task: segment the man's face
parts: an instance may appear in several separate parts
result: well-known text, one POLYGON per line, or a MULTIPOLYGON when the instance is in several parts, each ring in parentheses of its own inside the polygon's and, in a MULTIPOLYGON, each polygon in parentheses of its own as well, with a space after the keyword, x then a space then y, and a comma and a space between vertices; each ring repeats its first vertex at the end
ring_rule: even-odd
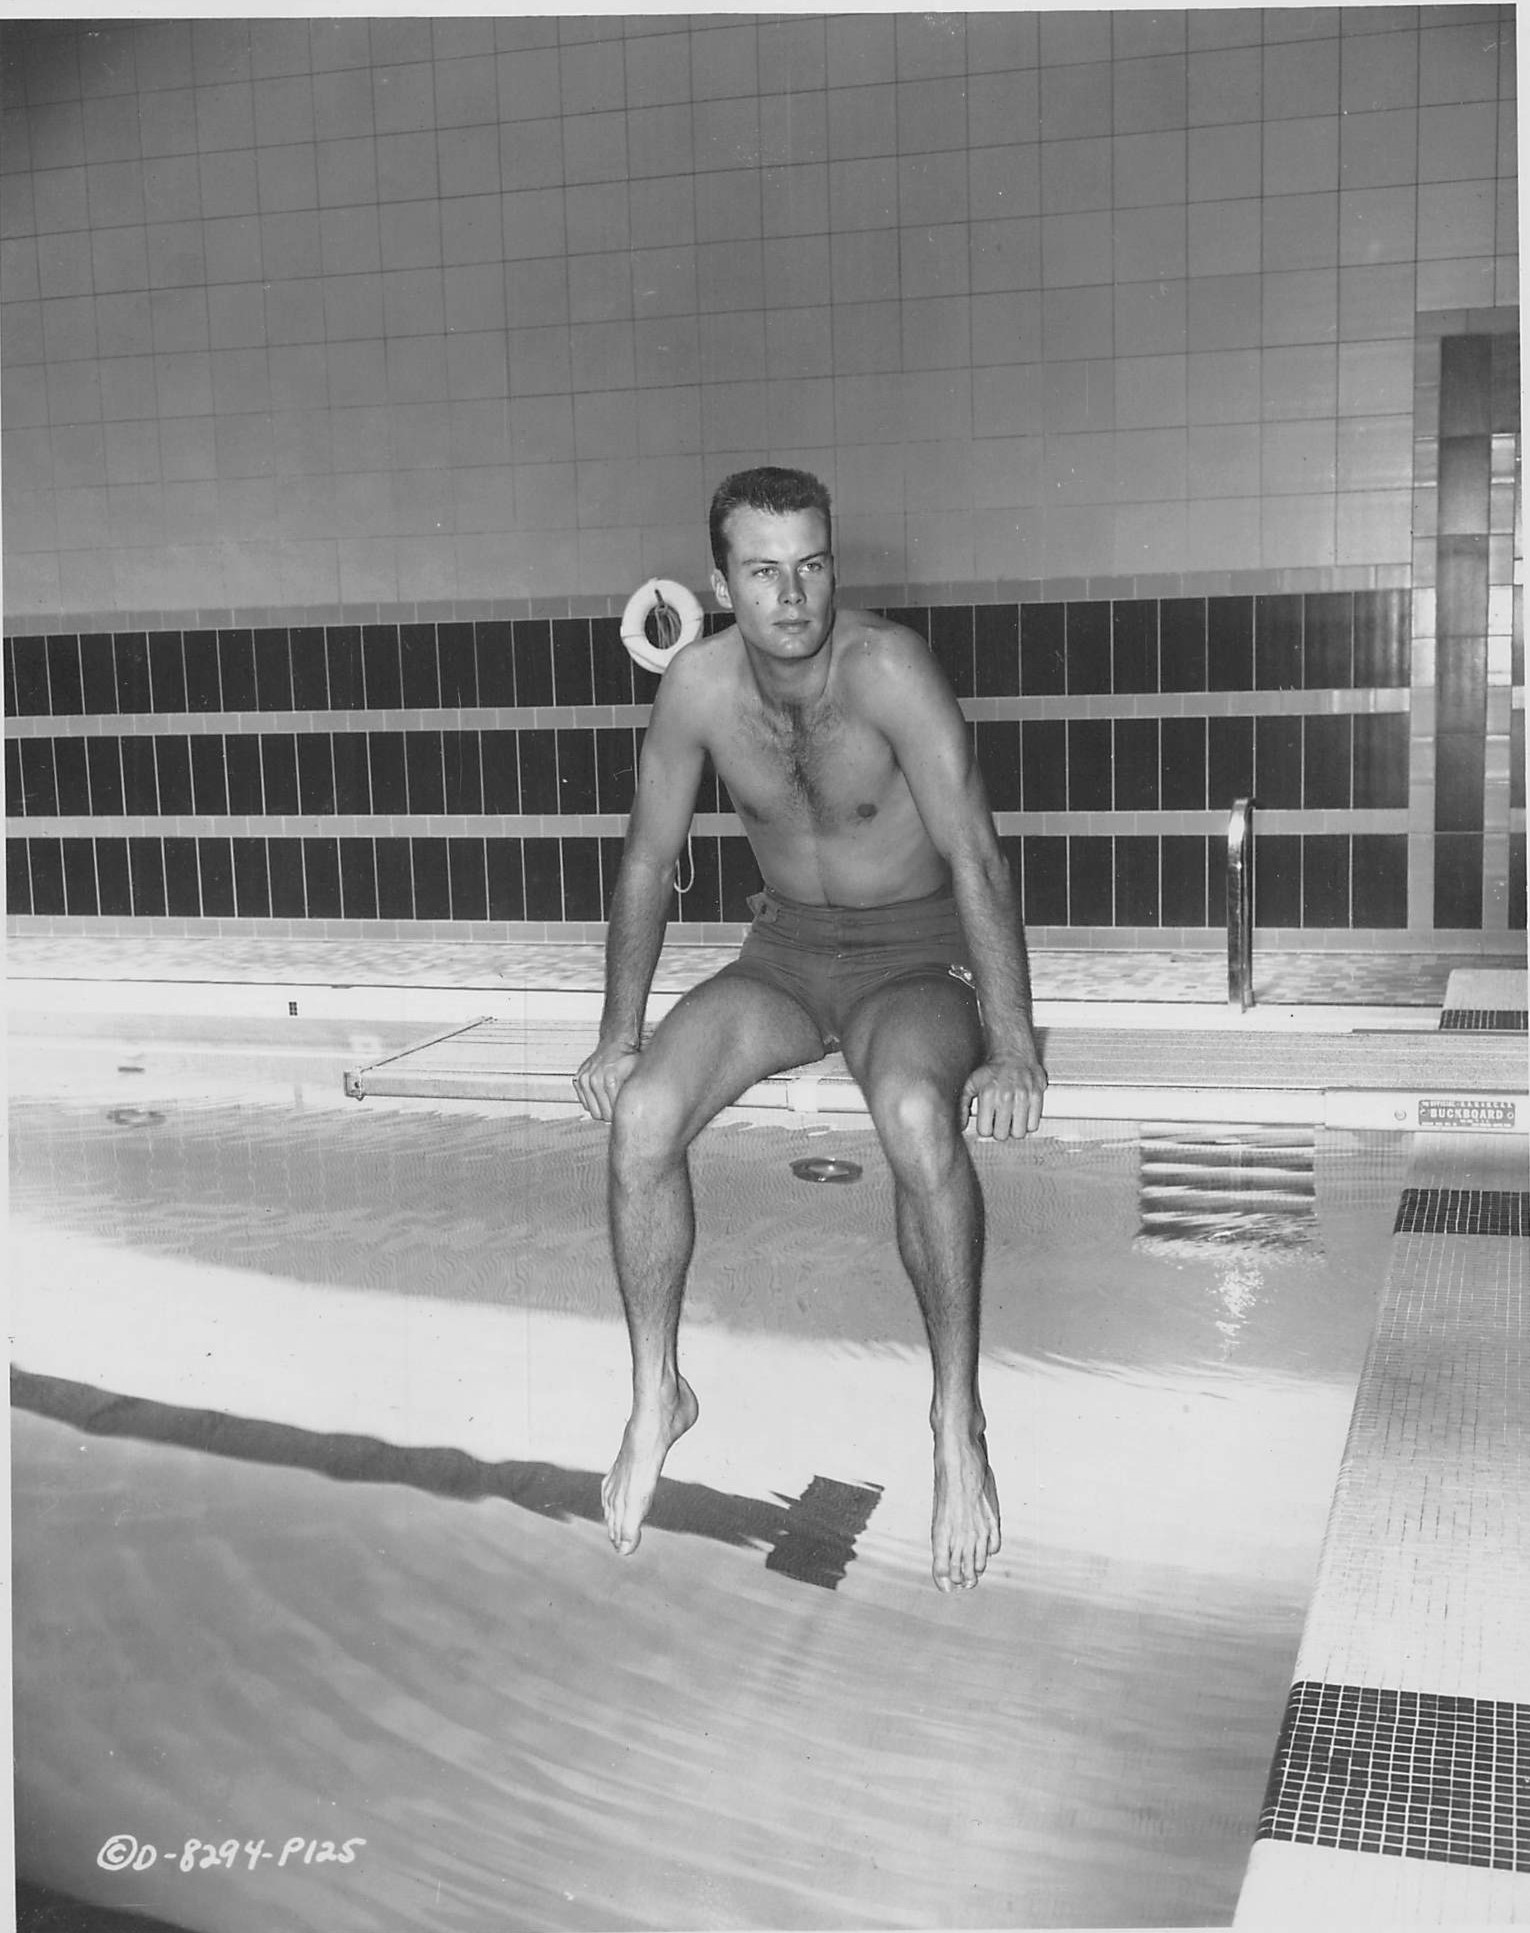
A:
POLYGON ((809 659, 821 648, 832 628, 834 616, 834 574, 827 521, 817 509, 774 513, 741 506, 730 514, 724 526, 728 547, 727 572, 712 571, 712 586, 721 605, 733 613, 746 643, 770 656, 785 659, 809 659))

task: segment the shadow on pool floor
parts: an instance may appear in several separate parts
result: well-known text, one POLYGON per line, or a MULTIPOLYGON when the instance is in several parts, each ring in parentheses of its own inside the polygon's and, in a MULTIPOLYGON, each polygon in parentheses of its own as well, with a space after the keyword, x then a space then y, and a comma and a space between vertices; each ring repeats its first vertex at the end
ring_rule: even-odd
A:
MULTIPOLYGON (((302 1469, 343 1482, 398 1484, 457 1501, 502 1500, 554 1521, 602 1522, 601 1474, 530 1459, 488 1463, 450 1446, 398 1446, 364 1434, 309 1431, 296 1426, 158 1402, 13 1368, 10 1383, 12 1406, 71 1425, 86 1434, 132 1438, 252 1463, 302 1469)), ((878 1485, 852 1485, 815 1475, 801 1498, 768 1502, 701 1484, 661 1478, 646 1523, 657 1529, 708 1538, 733 1547, 768 1547, 767 1569, 832 1591, 854 1560, 854 1538, 865 1528, 881 1492, 878 1485)))

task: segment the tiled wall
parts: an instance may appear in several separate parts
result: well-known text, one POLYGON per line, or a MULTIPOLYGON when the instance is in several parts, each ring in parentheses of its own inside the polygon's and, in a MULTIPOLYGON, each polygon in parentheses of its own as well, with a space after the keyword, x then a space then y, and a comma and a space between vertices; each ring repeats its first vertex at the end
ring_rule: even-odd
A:
MULTIPOLYGON (((586 933, 606 912, 654 678, 631 661, 611 619, 12 637, 5 650, 10 906, 15 913, 232 921, 528 923, 525 931, 586 933)), ((1265 928, 1400 929, 1408 926, 1410 603, 1406 592, 1376 591, 895 608, 927 635, 961 699, 1032 928, 1133 928, 1167 937, 1221 925, 1226 816, 1235 797, 1258 797, 1257 915, 1265 928)), ((759 878, 724 791, 708 773, 675 916, 692 938, 740 918, 759 878)))
POLYGON ((435 619, 528 615, 527 601, 622 597, 653 571, 704 582, 703 504, 719 477, 749 459, 805 460, 836 492, 842 580, 897 596, 991 599, 997 586, 1155 574, 1406 571, 1410 555, 1412 346, 1416 313, 1517 301, 1514 8, 1463 6, 801 15, 13 21, 1 46, 0 254, 7 613, 16 629, 353 621, 366 606, 435 619))
MULTIPOLYGON (((1488 524, 1448 532, 1435 513, 1481 465, 1440 416, 1442 340, 1518 333, 1514 9, 1482 6, 901 13, 12 22, 0 44, 0 418, 4 503, 9 912, 19 920, 169 920, 595 935, 607 900, 650 685, 618 644, 613 613, 650 573, 705 584, 704 503, 725 471, 758 460, 806 463, 830 483, 847 600, 900 611, 926 632, 958 685, 1034 929, 1203 937, 1222 920, 1220 858, 1230 797, 1257 795, 1259 918, 1265 929, 1374 937, 1523 926, 1524 822, 1517 417, 1488 434, 1488 524), (1485 676, 1454 711, 1461 654, 1435 591, 1455 537, 1483 538, 1489 557, 1485 676)), ((677 908, 682 937, 737 920, 754 872, 726 800, 706 794, 677 908)))

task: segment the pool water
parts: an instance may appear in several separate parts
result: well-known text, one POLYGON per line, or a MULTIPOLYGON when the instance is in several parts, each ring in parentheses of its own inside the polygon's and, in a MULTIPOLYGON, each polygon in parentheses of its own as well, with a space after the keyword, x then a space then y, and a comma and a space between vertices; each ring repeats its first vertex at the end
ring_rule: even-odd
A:
POLYGON ((681 1348, 703 1417, 673 1454, 639 1553, 618 1560, 599 1525, 598 1485, 626 1416, 626 1343, 604 1241, 604 1128, 462 1110, 315 1104, 251 1067, 240 1083, 27 1080, 11 1107, 18 1870, 64 1893, 197 1929, 1060 1926, 1226 1924, 1245 1865, 1381 1277, 1407 1140, 1320 1132, 1253 1204, 1208 1211, 1206 1171, 1270 1166, 1224 1135, 1177 1219, 1163 1220, 1163 1123, 975 1147, 989 1214, 983 1384, 1006 1540, 977 1592, 943 1597, 929 1580, 929 1367, 916 1306, 891 1244, 891 1185, 870 1131, 714 1125, 695 1150, 700 1237, 681 1348), (790 1164, 827 1153, 864 1171, 845 1186, 800 1181, 790 1164), (363 1840, 347 1863, 247 1851, 363 1840), (112 1834, 132 1834, 141 1870, 107 1870, 97 1856, 112 1834), (187 1839, 236 1852, 180 1870, 187 1839))

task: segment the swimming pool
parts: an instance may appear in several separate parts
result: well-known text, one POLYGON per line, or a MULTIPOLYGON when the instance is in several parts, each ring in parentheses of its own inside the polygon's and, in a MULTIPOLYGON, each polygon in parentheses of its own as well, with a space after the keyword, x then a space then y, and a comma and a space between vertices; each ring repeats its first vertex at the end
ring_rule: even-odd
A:
POLYGON ((19 1375, 14 1429, 18 1850, 21 1873, 61 1891, 198 1929, 1225 1924, 1246 1862, 1408 1155, 1406 1138, 1320 1132, 1294 1151, 1165 1123, 1050 1134, 1017 1147, 976 1146, 990 1225, 982 1378, 1006 1537, 978 1592, 948 1599, 929 1584, 928 1365, 916 1308, 890 1243, 891 1189, 871 1133, 718 1124, 697 1145, 700 1240, 681 1347, 704 1414, 672 1456, 640 1553, 617 1560, 599 1523, 598 1484, 626 1416, 626 1352, 602 1225, 604 1129, 587 1122, 336 1100, 316 1040, 291 1064, 229 1040, 21 1040, 12 1062, 12 1274, 19 1375), (804 1184, 790 1163, 825 1151, 864 1170, 849 1186, 804 1184), (132 1835, 140 1871, 97 1863, 112 1835, 132 1835))

